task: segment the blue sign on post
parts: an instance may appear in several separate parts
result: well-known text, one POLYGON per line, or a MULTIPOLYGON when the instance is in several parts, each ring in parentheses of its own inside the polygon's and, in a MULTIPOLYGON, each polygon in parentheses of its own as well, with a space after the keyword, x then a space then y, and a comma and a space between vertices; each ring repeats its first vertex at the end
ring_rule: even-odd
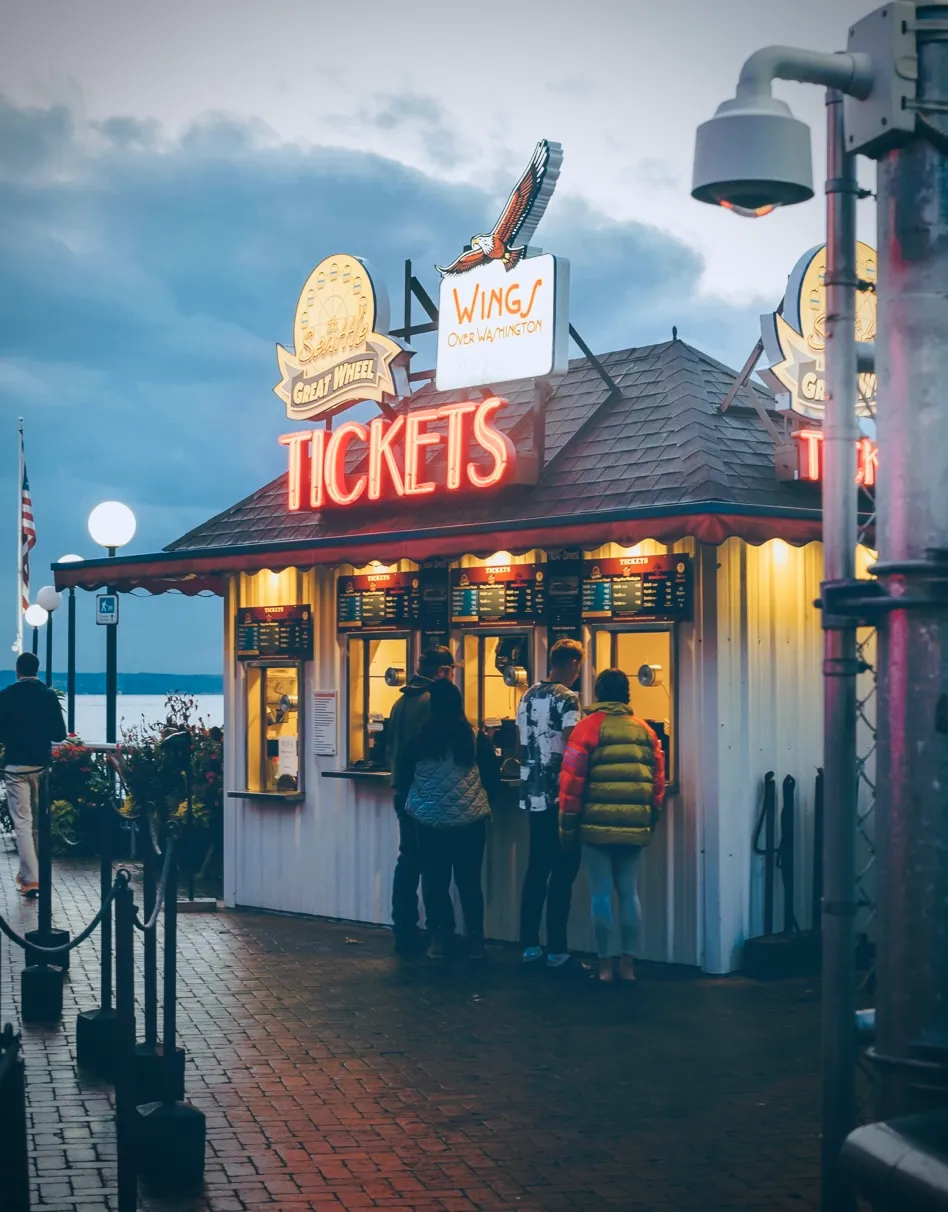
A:
POLYGON ((101 594, 96 596, 96 623, 102 625, 117 625, 119 616, 118 594, 101 594))

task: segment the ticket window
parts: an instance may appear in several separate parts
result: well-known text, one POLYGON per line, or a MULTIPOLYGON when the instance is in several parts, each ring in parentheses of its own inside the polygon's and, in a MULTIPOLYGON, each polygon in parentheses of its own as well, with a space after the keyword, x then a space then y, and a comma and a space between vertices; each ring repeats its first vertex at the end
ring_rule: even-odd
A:
POLYGON ((300 693, 303 666, 296 664, 254 664, 246 666, 247 744, 246 786, 248 791, 273 794, 294 794, 302 791, 300 693))
POLYGON ((620 668, 629 676, 631 705, 636 714, 651 725, 662 742, 665 753, 666 779, 671 783, 676 777, 676 743, 675 728, 676 718, 674 660, 674 631, 670 627, 662 629, 599 630, 594 633, 594 675, 607 668, 620 668))
POLYGON ((531 680, 530 633, 494 635, 468 632, 463 638, 464 684, 464 703, 466 716, 475 727, 482 728, 491 739, 502 765, 502 772, 505 777, 519 777, 516 719, 518 705, 531 680))
POLYGON ((348 637, 347 645, 348 691, 348 766, 353 769, 388 770, 387 748, 389 717, 407 679, 409 667, 409 639, 408 635, 376 637, 358 635, 348 637))

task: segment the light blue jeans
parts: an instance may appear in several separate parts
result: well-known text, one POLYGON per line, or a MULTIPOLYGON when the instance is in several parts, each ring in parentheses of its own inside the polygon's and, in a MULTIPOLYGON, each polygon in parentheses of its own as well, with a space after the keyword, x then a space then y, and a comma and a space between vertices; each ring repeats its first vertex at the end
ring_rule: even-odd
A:
POLYGON ((642 847, 630 845, 592 845, 583 843, 582 851, 588 877, 591 900, 591 915, 598 956, 602 959, 617 957, 621 954, 632 956, 637 955, 641 910, 638 892, 638 868, 642 853, 642 847), (613 891, 618 899, 618 923, 613 908, 613 891))

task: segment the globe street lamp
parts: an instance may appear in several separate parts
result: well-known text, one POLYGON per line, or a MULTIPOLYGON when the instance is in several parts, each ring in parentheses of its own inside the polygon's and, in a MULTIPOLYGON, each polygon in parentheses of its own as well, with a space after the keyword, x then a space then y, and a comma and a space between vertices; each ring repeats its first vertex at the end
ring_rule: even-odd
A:
POLYGON ((48 613, 48 622, 46 636, 46 668, 45 683, 47 687, 52 687, 53 631, 53 615, 62 603, 61 596, 54 586, 48 585, 41 588, 37 595, 37 603, 48 613))
MULTIPOLYGON (((75 587, 70 587, 68 592, 67 639, 67 730, 70 735, 75 734, 75 704, 76 682, 75 641, 75 587)), ((59 558, 58 564, 82 562, 82 557, 75 554, 67 554, 59 558)))
POLYGON ((32 651, 34 655, 38 655, 38 629, 46 624, 48 617, 48 612, 41 606, 37 603, 32 603, 24 613, 24 619, 28 626, 32 627, 33 631, 32 646, 32 651))
MULTIPOLYGON (((95 542, 106 549, 110 557, 114 557, 118 548, 129 543, 136 533, 136 520, 132 511, 125 504, 115 501, 106 501, 95 507, 89 516, 88 527, 90 535, 95 542)), ((117 740, 116 717, 117 682, 117 630, 118 618, 117 609, 108 617, 106 651, 106 742, 114 744, 117 740)), ((114 594, 115 590, 109 586, 109 593, 114 594)))

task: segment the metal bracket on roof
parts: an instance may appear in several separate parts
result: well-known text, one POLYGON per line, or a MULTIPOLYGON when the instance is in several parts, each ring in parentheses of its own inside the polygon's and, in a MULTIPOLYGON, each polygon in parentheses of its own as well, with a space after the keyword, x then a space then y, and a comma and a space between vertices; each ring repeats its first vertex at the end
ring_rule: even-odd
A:
POLYGON ((752 351, 721 404, 720 411, 724 414, 734 401, 739 391, 746 386, 758 363, 763 353, 763 340, 759 338, 752 351))
POLYGON ((619 393, 620 389, 601 363, 588 346, 572 324, 569 324, 569 333, 575 343, 609 389, 611 393, 619 393))
POLYGON ((404 318, 403 327, 389 330, 391 336, 401 337, 407 341, 413 336, 438 331, 439 309, 418 279, 412 274, 412 262, 406 258, 404 281, 404 318), (428 316, 430 322, 412 325, 412 299, 417 299, 428 316))

